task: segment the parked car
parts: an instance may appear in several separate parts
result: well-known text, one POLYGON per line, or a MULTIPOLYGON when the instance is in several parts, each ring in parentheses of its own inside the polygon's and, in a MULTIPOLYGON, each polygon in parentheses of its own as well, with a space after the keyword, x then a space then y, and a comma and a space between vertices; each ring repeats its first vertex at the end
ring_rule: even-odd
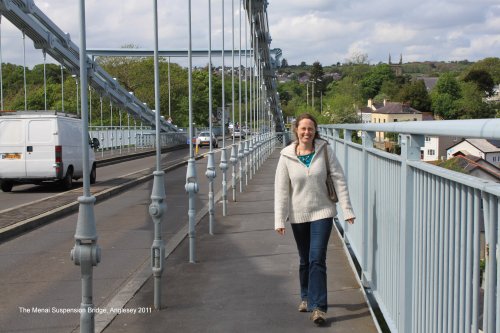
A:
POLYGON ((96 183, 96 166, 93 148, 99 146, 98 140, 89 138, 88 142, 82 144, 82 123, 81 119, 76 118, 51 112, 44 112, 40 111, 35 114, 23 112, 0 112, 0 188, 5 192, 10 192, 14 184, 39 184, 46 181, 59 181, 67 191, 72 188, 73 181, 83 177, 83 150, 88 148, 89 158, 90 184, 96 183))
POLYGON ((234 137, 239 138, 241 137, 243 140, 245 137, 245 132, 243 132, 239 129, 238 129, 234 131, 234 134, 233 132, 234 137))
POLYGON ((199 133, 197 141, 198 141, 198 145, 201 146, 207 145, 208 147, 210 144, 210 138, 212 138, 212 145, 214 148, 218 148, 218 142, 216 137, 212 132, 212 135, 210 135, 210 132, 205 132, 207 131, 199 133))

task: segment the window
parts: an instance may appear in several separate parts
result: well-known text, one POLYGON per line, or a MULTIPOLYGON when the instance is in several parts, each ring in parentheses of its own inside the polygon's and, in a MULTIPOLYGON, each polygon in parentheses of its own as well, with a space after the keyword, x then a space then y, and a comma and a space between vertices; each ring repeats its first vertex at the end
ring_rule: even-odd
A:
POLYGON ((430 140, 431 142, 431 138, 427 136, 425 137, 425 141, 429 142, 430 140))
POLYGON ((417 118, 412 119, 415 121, 417 121, 417 118))
POLYGON ((432 156, 436 155, 435 154, 435 150, 433 149, 428 149, 427 151, 427 155, 432 156))
POLYGON ((398 120, 399 119, 394 119, 394 122, 397 122, 398 120))

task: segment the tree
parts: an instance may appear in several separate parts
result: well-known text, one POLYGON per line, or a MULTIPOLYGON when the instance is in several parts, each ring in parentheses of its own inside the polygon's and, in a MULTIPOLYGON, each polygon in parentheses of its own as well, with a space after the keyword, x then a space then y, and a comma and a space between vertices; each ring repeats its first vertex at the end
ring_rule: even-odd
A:
POLYGON ((330 97, 323 101, 325 105, 323 113, 326 118, 328 123, 355 123, 359 122, 359 116, 357 115, 357 111, 356 104, 352 97, 347 95, 339 94, 330 97))
POLYGON ((461 97, 461 88, 456 78, 453 74, 448 72, 441 75, 431 93, 431 104, 434 114, 443 118, 444 119, 458 119, 460 116, 459 112, 458 101, 461 97))
POLYGON ((379 95, 375 96, 374 100, 381 101, 383 101, 383 97, 382 99, 378 98, 380 94, 381 95, 385 96, 384 98, 392 100, 396 100, 397 99, 396 95, 397 96, 400 90, 400 86, 394 81, 388 80, 385 81, 384 80, 380 88, 379 95))
POLYGON ((408 102, 412 107, 420 111, 431 111, 431 99, 428 93, 423 80, 417 80, 404 85, 403 86, 397 96, 397 100, 404 103, 408 102))
POLYGON ((457 103, 458 114, 458 118, 463 119, 473 119, 490 118, 495 116, 495 110, 488 104, 483 101, 483 92, 475 83, 471 82, 465 82, 461 84, 461 91, 462 97, 457 103))
POLYGON ((441 93, 433 92, 431 94, 432 110, 436 116, 440 117, 443 119, 458 119, 458 109, 457 100, 452 95, 445 93, 441 93))
POLYGON ((490 57, 479 61, 474 64, 470 67, 470 70, 483 70, 489 73, 491 76, 495 84, 500 84, 500 58, 496 57, 490 57))
POLYGON ((370 67, 368 61, 368 54, 354 54, 350 59, 346 59, 344 65, 342 68, 342 72, 343 76, 348 76, 352 77, 356 81, 361 81, 370 70, 370 67))
POLYGON ((313 92, 315 97, 322 95, 324 90, 325 90, 325 83, 323 80, 324 72, 323 67, 319 61, 315 61, 312 66, 310 80, 314 82, 314 90, 313 92))
POLYGON ((494 87, 495 85, 492 77, 488 71, 484 70, 476 70, 472 69, 474 70, 469 71, 464 78, 464 82, 472 82, 476 83, 480 91, 484 92, 485 96, 492 96, 494 92, 494 87))
POLYGON ((379 64, 370 69, 370 71, 364 77, 360 82, 363 92, 363 98, 367 99, 375 97, 379 92, 384 81, 393 81, 395 76, 392 70, 389 65, 385 64, 379 64))
POLYGON ((324 75, 324 71, 323 67, 319 61, 317 61, 313 63, 311 71, 311 77, 310 77, 312 81, 317 81, 322 79, 324 75))
POLYGON ((288 67, 289 66, 287 61, 284 57, 281 62, 281 67, 284 68, 288 67))
POLYGON ((362 94, 361 87, 356 83, 352 77, 346 77, 341 80, 336 82, 335 81, 330 84, 328 88, 330 92, 327 92, 327 96, 342 95, 349 96, 351 101, 358 105, 366 104, 362 94))
POLYGON ((459 99, 461 96, 461 91, 460 86, 457 79, 453 74, 448 72, 441 75, 438 80, 433 90, 439 94, 446 94, 450 95, 453 99, 459 99))

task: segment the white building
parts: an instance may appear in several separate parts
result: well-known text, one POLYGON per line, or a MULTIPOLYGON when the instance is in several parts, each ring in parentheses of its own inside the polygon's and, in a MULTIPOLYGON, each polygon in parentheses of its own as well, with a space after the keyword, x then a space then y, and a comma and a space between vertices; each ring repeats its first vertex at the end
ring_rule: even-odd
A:
POLYGON ((457 143, 458 139, 453 137, 439 136, 441 137, 429 136, 425 136, 425 143, 421 150, 421 160, 428 162, 440 160, 447 159, 447 149, 451 146, 457 143))
POLYGON ((488 162, 496 166, 500 166, 500 140, 473 139, 466 139, 462 141, 451 147, 447 151, 447 158, 452 157, 455 153, 461 152, 465 155, 470 155, 477 156, 482 158, 488 162))

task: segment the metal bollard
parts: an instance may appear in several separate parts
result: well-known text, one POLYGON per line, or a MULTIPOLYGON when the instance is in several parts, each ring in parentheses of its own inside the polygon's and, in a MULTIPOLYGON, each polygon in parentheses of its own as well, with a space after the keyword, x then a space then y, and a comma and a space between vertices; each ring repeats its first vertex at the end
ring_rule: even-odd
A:
POLYGON ((97 242, 97 236, 93 206, 95 202, 95 197, 80 196, 78 199, 80 205, 75 236, 75 245, 70 254, 70 257, 74 264, 81 267, 82 295, 80 319, 80 332, 93 332, 95 325, 93 307, 94 309, 92 290, 93 266, 97 266, 101 258, 101 252, 97 242))
POLYGON ((248 138, 245 142, 244 154, 245 160, 245 167, 244 171, 245 175, 245 184, 247 187, 248 183, 248 175, 249 161, 249 157, 248 157, 250 153, 249 148, 249 141, 248 138))
POLYGON ((214 153, 215 152, 211 151, 208 153, 207 170, 205 174, 209 181, 209 231, 210 235, 214 235, 214 229, 215 219, 214 215, 215 211, 214 194, 214 180, 216 177, 216 173, 214 157, 214 153))
POLYGON ((233 144, 231 148, 231 152, 230 161, 232 165, 232 180, 231 185, 232 191, 233 201, 236 201, 236 167, 238 162, 237 158, 238 154, 237 150, 238 148, 236 144, 233 144))
POLYGON ((189 196, 189 207, 188 211, 189 225, 188 238, 189 236, 189 250, 190 248, 189 259, 190 263, 196 263, 195 240, 196 235, 195 228, 195 219, 196 211, 195 198, 196 200, 195 194, 199 192, 199 187, 197 181, 195 161, 193 157, 188 160, 185 189, 189 196))
POLYGON ((163 261, 165 257, 165 248, 161 233, 161 224, 163 216, 167 209, 167 206, 165 200, 166 196, 164 186, 164 171, 153 171, 154 179, 151 197, 152 202, 149 207, 149 213, 154 224, 154 240, 151 249, 151 265, 154 278, 154 306, 157 310, 161 309, 161 278, 163 271, 163 261))
POLYGON ((219 166, 223 174, 222 175, 222 194, 223 212, 223 216, 227 216, 227 172, 228 168, 227 159, 227 154, 226 149, 225 147, 221 149, 221 161, 219 166))
POLYGON ((243 168, 244 148, 244 142, 240 141, 238 149, 239 170, 239 181, 240 189, 239 187, 240 193, 243 192, 243 168))

